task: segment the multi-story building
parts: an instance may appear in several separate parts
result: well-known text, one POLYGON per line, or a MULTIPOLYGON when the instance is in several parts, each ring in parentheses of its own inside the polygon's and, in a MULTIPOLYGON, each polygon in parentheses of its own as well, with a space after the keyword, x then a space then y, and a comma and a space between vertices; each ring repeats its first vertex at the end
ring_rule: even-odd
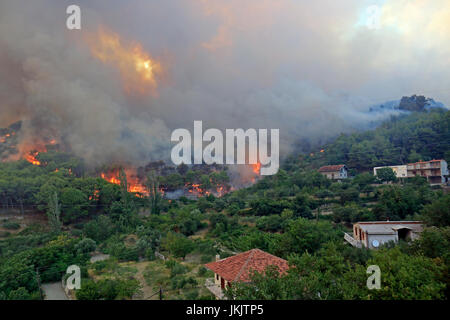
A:
POLYGON ((435 185, 444 184, 448 181, 448 177, 449 173, 447 163, 445 160, 433 160, 429 161, 422 161, 414 163, 407 164, 407 177, 421 176, 426 178, 431 185, 435 185))

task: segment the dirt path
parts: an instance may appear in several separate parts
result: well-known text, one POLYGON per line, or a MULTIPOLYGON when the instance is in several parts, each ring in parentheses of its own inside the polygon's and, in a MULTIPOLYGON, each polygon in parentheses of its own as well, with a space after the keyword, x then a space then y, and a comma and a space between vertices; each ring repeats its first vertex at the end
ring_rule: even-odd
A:
POLYGON ((148 262, 139 262, 134 265, 134 267, 136 267, 138 271, 135 277, 141 284, 142 286, 141 290, 143 294, 138 297, 134 298, 136 300, 157 300, 159 299, 159 295, 157 294, 152 297, 151 297, 155 292, 155 291, 152 287, 148 286, 143 275, 146 267, 148 264, 148 262))

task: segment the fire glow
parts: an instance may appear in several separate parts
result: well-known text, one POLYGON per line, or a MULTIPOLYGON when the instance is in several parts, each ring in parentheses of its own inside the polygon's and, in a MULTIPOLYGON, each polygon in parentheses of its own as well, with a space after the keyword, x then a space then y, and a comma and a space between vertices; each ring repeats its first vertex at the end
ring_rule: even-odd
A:
POLYGON ((27 148, 24 144, 22 147, 23 149, 22 154, 22 158, 34 165, 39 166, 42 164, 38 159, 39 154, 47 152, 47 148, 46 148, 44 143, 39 143, 32 146, 28 146, 27 148))
POLYGON ((25 160, 34 165, 40 166, 41 164, 42 163, 38 160, 37 159, 38 154, 39 156, 39 152, 37 151, 31 151, 25 155, 25 160))
POLYGON ((255 174, 260 175, 261 163, 259 162, 257 163, 252 165, 252 169, 255 174))
MULTIPOLYGON (((125 174, 127 178, 127 188, 128 192, 134 193, 137 195, 149 196, 149 193, 146 187, 141 183, 133 170, 125 169, 125 174)), ((121 183, 118 170, 115 170, 108 173, 101 173, 101 178, 113 184, 121 185, 121 183)))
POLYGON ((157 83, 157 79, 162 76, 162 68, 160 63, 154 59, 145 51, 140 43, 136 42, 127 42, 121 39, 119 35, 113 32, 105 30, 105 28, 100 28, 97 33, 88 35, 86 39, 93 56, 105 64, 111 65, 119 70, 123 81, 125 91, 129 93, 134 92, 143 93, 149 93, 156 94, 157 83))

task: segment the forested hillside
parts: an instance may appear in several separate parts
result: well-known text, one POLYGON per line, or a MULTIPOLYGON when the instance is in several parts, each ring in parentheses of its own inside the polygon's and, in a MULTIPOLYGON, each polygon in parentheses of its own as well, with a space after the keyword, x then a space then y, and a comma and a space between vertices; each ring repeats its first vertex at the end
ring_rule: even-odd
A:
POLYGON ((255 248, 260 249, 288 260, 293 268, 281 278, 272 270, 254 275, 253 286, 236 284, 227 294, 238 299, 447 299, 448 295, 450 256, 450 197, 441 187, 433 188, 421 177, 387 183, 373 176, 370 171, 373 165, 394 164, 449 156, 449 131, 450 112, 430 111, 391 119, 376 130, 339 137, 313 154, 290 156, 276 175, 262 178, 250 187, 229 192, 221 196, 198 193, 198 200, 183 196, 172 199, 164 197, 162 187, 177 188, 192 179, 202 184, 227 180, 223 173, 212 172, 208 174, 181 166, 168 175, 147 175, 148 195, 130 192, 126 175, 121 169, 117 181, 110 182, 98 176, 90 176, 83 162, 66 154, 51 152, 39 154, 39 166, 23 160, 0 164, 0 195, 2 202, 0 221, 0 299, 41 299, 36 272, 43 282, 60 281, 69 265, 81 265, 84 286, 76 294, 77 299, 149 299, 162 286, 167 299, 212 299, 211 295, 204 285, 206 279, 214 276, 202 266, 214 260, 217 253, 224 257, 255 248), (344 242, 344 232, 350 232, 353 221, 386 220, 424 220, 427 227, 418 241, 401 243, 397 247, 386 246, 376 251, 355 248, 344 242), (354 178, 339 183, 329 180, 316 171, 320 165, 345 162, 353 171, 354 178), (366 288, 367 265, 378 264, 382 270, 382 290, 371 291, 366 288), (108 253, 109 257, 106 261, 89 262, 92 252, 108 253), (168 260, 158 260, 157 252, 163 254, 168 260))
POLYGON ((336 140, 305 157, 305 161, 309 162, 316 166, 327 164, 344 164, 358 171, 367 171, 376 166, 405 164, 422 160, 443 159, 450 161, 450 112, 442 109, 434 109, 427 112, 421 113, 417 112, 412 114, 393 117, 375 130, 339 136, 336 140))

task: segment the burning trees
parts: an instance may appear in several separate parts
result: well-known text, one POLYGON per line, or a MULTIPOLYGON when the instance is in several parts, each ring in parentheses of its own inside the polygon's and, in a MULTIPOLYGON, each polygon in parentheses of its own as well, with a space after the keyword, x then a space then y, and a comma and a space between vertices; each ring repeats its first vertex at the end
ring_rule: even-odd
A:
POLYGON ((16 156, 19 152, 17 148, 18 142, 18 138, 17 133, 21 127, 21 123, 20 121, 11 125, 7 128, 0 128, 0 161, 4 161, 12 157, 16 156))

